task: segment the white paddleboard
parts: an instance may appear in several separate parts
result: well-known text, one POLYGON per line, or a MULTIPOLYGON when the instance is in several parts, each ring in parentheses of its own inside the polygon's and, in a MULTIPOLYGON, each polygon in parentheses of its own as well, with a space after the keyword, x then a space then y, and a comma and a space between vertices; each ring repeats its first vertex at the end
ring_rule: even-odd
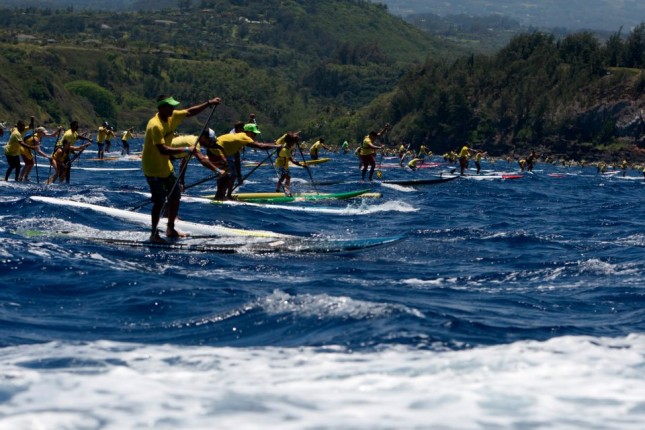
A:
MULTIPOLYGON (((42 196, 30 196, 32 200, 49 204, 87 209, 104 214, 149 227, 151 224, 150 214, 139 213, 121 209, 65 199, 42 196)), ((260 230, 251 230, 237 229, 216 225, 208 225, 181 220, 177 220, 175 224, 178 230, 195 235, 210 235, 233 236, 260 237, 269 238, 288 237, 292 236, 270 231, 260 230)), ((166 229, 166 220, 162 218, 159 223, 159 229, 166 229)))

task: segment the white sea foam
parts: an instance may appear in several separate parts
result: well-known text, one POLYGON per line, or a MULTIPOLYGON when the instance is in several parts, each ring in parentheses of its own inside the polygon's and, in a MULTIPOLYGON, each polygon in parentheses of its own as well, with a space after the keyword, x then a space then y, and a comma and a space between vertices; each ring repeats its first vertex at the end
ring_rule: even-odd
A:
POLYGON ((623 338, 560 337, 544 342, 531 341, 460 351, 436 352, 404 348, 389 348, 376 352, 349 352, 340 347, 314 348, 225 348, 170 346, 148 346, 102 342, 75 344, 52 343, 3 348, 0 352, 1 393, 0 430, 67 428, 118 429, 133 428, 178 429, 298 429, 307 428, 330 429, 483 429, 500 428, 589 429, 641 430, 645 413, 645 335, 634 334, 623 338))
POLYGON ((410 186, 404 186, 395 184, 381 183, 382 187, 387 188, 389 188, 396 191, 410 193, 414 192, 418 192, 419 191, 415 188, 410 186))
MULTIPOLYGON (((420 210, 405 202, 397 200, 391 200, 378 204, 372 204, 373 199, 359 199, 350 203, 345 207, 304 206, 293 204, 272 204, 252 203, 240 201, 227 201, 220 204, 235 206, 242 206, 255 207, 273 210, 297 212, 328 214, 344 216, 363 215, 384 212, 399 212, 406 213, 420 210)), ((189 197, 183 196, 182 201, 189 203, 196 203, 213 204, 212 200, 207 198, 193 197, 189 197)))
POLYGON ((301 317, 314 317, 322 319, 333 318, 353 318, 358 319, 389 316, 394 312, 402 312, 410 314, 424 319, 424 314, 415 309, 400 305, 383 304, 353 299, 347 296, 332 296, 325 294, 305 294, 293 295, 280 291, 274 291, 273 293, 258 300, 256 304, 269 314, 295 314, 301 317))
POLYGON ((579 269, 581 273, 590 273, 600 275, 627 275, 640 274, 641 268, 637 266, 626 264, 615 264, 593 258, 595 259, 584 260, 579 262, 579 269))

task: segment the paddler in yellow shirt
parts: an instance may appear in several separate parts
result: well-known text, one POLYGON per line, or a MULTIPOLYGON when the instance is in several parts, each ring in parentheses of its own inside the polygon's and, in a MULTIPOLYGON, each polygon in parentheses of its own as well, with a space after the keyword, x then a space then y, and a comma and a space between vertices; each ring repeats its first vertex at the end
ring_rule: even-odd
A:
POLYGON ((386 133, 390 124, 386 124, 380 132, 372 131, 364 138, 360 148, 360 155, 362 167, 361 179, 364 181, 368 166, 370 167, 369 180, 372 181, 374 170, 376 166, 376 161, 375 150, 384 148, 384 146, 379 146, 375 144, 378 139, 386 133))
POLYGON ((103 122, 101 126, 98 127, 97 134, 97 143, 98 147, 97 158, 102 159, 104 158, 104 149, 105 143, 109 128, 109 124, 107 122, 103 122))
POLYGON ((239 187, 243 182, 243 178, 241 172, 241 164, 240 151, 247 146, 258 149, 274 149, 280 147, 276 145, 261 143, 255 141, 256 135, 262 134, 255 123, 249 123, 244 125, 242 133, 228 134, 221 135, 217 137, 217 144, 220 148, 210 147, 207 148, 208 159, 221 169, 225 170, 225 173, 220 176, 217 182, 216 200, 231 199, 236 180, 239 187))
POLYGON ((178 212, 181 195, 181 190, 174 172, 170 156, 180 154, 181 152, 192 153, 195 149, 193 145, 183 148, 175 148, 171 146, 175 131, 184 118, 196 115, 212 105, 217 105, 222 101, 217 97, 186 109, 174 110, 180 103, 171 96, 163 95, 157 98, 157 112, 149 121, 146 128, 142 156, 142 169, 150 188, 152 205, 150 242, 166 242, 160 236, 157 228, 162 210, 167 200, 168 212, 168 220, 166 232, 167 237, 182 237, 186 235, 175 230, 175 222, 178 212))
POLYGON ((44 137, 53 137, 57 135, 57 132, 50 133, 43 127, 38 127, 31 136, 27 137, 24 141, 25 145, 21 146, 21 155, 25 165, 22 171, 20 178, 21 181, 29 181, 28 177, 36 161, 35 158, 38 154, 50 161, 51 157, 41 150, 40 143, 44 137))
POLYGON ((405 157, 407 150, 407 149, 404 144, 401 144, 398 150, 398 155, 400 162, 401 167, 403 165, 403 161, 405 157))
POLYGON ((51 165, 54 169, 54 173, 51 178, 48 179, 47 183, 52 185, 58 178, 60 184, 65 179, 68 184, 70 181, 70 172, 73 159, 69 157, 73 153, 81 152, 88 147, 91 143, 86 143, 78 147, 74 146, 73 147, 69 140, 63 139, 60 146, 56 147, 50 159, 51 165))
POLYGON ((110 126, 109 126, 106 133, 105 142, 105 152, 110 152, 111 146, 111 142, 115 135, 114 129, 110 126))
MULTIPOLYGON (((195 135, 182 135, 173 137, 171 145, 174 148, 187 148, 195 144, 195 149, 192 153, 203 166, 219 175, 221 172, 206 156, 202 154, 200 144, 206 147, 210 145, 216 145, 217 137, 213 129, 208 128, 204 130, 202 134, 199 137, 195 135)), ((179 182, 182 191, 184 191, 184 180, 186 168, 189 158, 187 152, 182 152, 171 157, 174 159, 182 159, 180 169, 179 182)))
POLYGON ((9 165, 5 175, 5 181, 7 181, 12 171, 15 169, 15 181, 20 181, 20 172, 21 168, 20 159, 21 147, 25 145, 23 139, 23 132, 26 130, 26 126, 23 120, 19 120, 14 128, 11 129, 11 133, 7 143, 4 149, 6 159, 9 165))
POLYGON ((89 143, 93 143, 92 139, 88 137, 82 136, 78 134, 78 130, 79 126, 78 121, 74 120, 70 122, 70 128, 66 130, 61 139, 57 142, 56 146, 62 146, 62 142, 66 140, 73 146, 77 140, 81 140, 85 141, 89 143))
POLYGON ((133 138, 133 132, 134 128, 132 126, 130 129, 124 130, 122 134, 121 139, 122 148, 121 155, 129 155, 130 151, 130 149, 129 140, 133 138))
POLYGON ((480 174, 481 170, 481 163, 482 157, 483 157, 488 153, 478 150, 477 150, 474 161, 477 171, 476 169, 476 174, 480 174))
POLYGON ((467 145, 464 145, 460 151, 458 156, 459 160, 460 168, 460 175, 463 176, 465 170, 468 166, 468 161, 471 156, 471 154, 467 145))
POLYGON ((322 147, 328 151, 332 151, 331 150, 328 146, 324 145, 324 138, 321 138, 315 142, 311 147, 310 150, 310 154, 311 160, 317 160, 319 157, 319 153, 322 147))
POLYGON ((276 192, 280 192, 284 181, 284 190, 285 194, 290 196, 290 180, 291 178, 289 170, 289 162, 293 163, 296 165, 300 166, 300 163, 293 158, 293 150, 299 141, 299 137, 298 133, 290 132, 277 139, 276 144, 281 145, 282 147, 275 162, 275 166, 277 169, 280 176, 276 188, 276 192))

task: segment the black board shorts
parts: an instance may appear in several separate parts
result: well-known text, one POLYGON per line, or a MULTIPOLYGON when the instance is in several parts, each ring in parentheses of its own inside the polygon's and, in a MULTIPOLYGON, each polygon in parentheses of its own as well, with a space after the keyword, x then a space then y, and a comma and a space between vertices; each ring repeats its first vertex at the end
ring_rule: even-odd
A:
POLYGON ((181 192, 179 184, 177 184, 177 179, 174 174, 171 173, 167 178, 150 177, 146 176, 146 179, 149 185, 151 194, 151 202, 154 204, 162 204, 167 200, 180 200, 181 196, 181 192))

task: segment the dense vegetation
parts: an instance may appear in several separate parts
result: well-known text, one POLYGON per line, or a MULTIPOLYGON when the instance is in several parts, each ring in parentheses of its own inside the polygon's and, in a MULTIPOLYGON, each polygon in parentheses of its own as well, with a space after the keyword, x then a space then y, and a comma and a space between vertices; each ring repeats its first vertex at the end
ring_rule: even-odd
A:
POLYGON ((172 93, 186 105, 218 94, 226 103, 218 108, 212 125, 221 132, 254 111, 267 138, 275 137, 286 129, 301 130, 306 139, 324 135, 328 142, 357 141, 368 131, 389 122, 394 125, 389 141, 428 145, 436 152, 457 148, 465 142, 474 143, 494 154, 523 151, 541 144, 544 151, 578 157, 587 152, 613 151, 616 157, 640 136, 635 116, 645 105, 645 24, 626 34, 617 31, 603 44, 590 33, 577 33, 558 39, 552 35, 538 32, 519 34, 495 55, 468 52, 444 39, 439 40, 387 13, 386 7, 361 0, 255 0, 193 2, 162 11, 108 12, 25 8, 0 12, 0 119, 12 121, 34 114, 41 123, 65 123, 74 117, 90 128, 106 119, 118 127, 142 127, 154 110, 153 100, 159 93, 172 93))
POLYGON ((617 32, 604 47, 589 33, 579 33, 557 40, 551 35, 541 33, 523 34, 512 39, 509 45, 493 56, 472 55, 447 64, 430 61, 408 73, 387 101, 388 110, 380 111, 383 100, 371 112, 380 112, 378 117, 395 124, 393 137, 415 143, 424 143, 440 151, 453 149, 466 142, 476 144, 494 154, 508 153, 514 150, 527 151, 539 145, 542 152, 582 157, 587 153, 620 147, 620 136, 627 143, 643 138, 644 124, 638 113, 645 105, 645 24, 641 24, 624 41, 617 32))
POLYGON ((6 72, 0 80, 0 117, 25 116, 35 111, 40 121, 63 122, 74 116, 89 124, 106 119, 120 126, 143 125, 153 105, 150 100, 160 93, 171 93, 186 103, 202 100, 209 95, 221 95, 227 107, 219 110, 216 120, 224 127, 254 111, 273 137, 285 127, 297 127, 315 134, 320 127, 318 113, 350 112, 368 103, 381 93, 390 91, 412 62, 421 62, 429 55, 440 57, 439 48, 423 32, 386 13, 384 7, 360 0, 336 0, 323 2, 266 0, 249 7, 245 1, 205 3, 216 8, 122 13, 25 8, 0 12, 0 43, 5 43, 0 55, 0 64, 6 72), (112 99, 88 97, 87 84, 80 92, 75 81, 91 81, 113 95, 112 99), (16 45, 18 36, 27 41, 16 45))

